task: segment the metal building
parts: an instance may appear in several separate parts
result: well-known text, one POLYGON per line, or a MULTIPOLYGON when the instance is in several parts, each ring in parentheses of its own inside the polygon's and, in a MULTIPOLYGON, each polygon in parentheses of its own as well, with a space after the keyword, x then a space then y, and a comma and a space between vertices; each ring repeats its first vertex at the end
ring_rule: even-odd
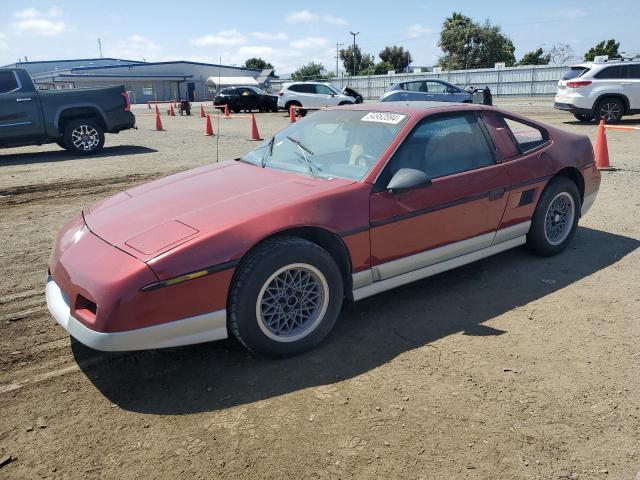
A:
POLYGON ((246 83, 268 88, 272 80, 277 78, 272 71, 264 71, 239 67, 187 61, 147 62, 109 58, 62 60, 28 62, 18 62, 7 67, 23 68, 27 70, 39 88, 68 88, 113 85, 124 85, 129 92, 132 103, 144 103, 148 101, 168 100, 186 98, 191 101, 210 100, 218 89, 224 86, 246 83))

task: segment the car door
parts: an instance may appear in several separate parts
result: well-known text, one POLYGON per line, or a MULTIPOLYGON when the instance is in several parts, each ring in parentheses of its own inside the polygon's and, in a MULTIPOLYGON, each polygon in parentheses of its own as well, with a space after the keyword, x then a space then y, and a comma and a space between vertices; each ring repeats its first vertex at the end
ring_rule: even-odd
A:
POLYGON ((476 113, 467 112, 428 117, 419 123, 405 139, 378 177, 370 201, 371 246, 374 281, 383 280, 491 246, 505 207, 508 178, 502 164, 496 162, 495 148, 476 113), (425 186, 398 192, 390 191, 385 187, 400 168, 412 168, 425 172, 430 181, 425 186))
POLYGON ((432 101, 441 101, 448 102, 455 101, 451 92, 448 91, 448 87, 446 84, 436 81, 425 81, 427 93, 426 91, 425 95, 427 100, 432 101))
POLYGON ((321 108, 327 106, 334 106, 338 104, 338 98, 333 90, 329 86, 320 84, 315 84, 316 100, 316 108, 321 108))
POLYGON ((43 132, 39 100, 37 93, 24 91, 18 77, 14 71, 1 71, 0 76, 0 144, 19 143, 28 139, 41 136, 43 132))
POLYGON ((633 110, 640 110, 640 64, 634 65, 622 65, 622 86, 623 92, 627 97, 629 101, 629 107, 633 110))

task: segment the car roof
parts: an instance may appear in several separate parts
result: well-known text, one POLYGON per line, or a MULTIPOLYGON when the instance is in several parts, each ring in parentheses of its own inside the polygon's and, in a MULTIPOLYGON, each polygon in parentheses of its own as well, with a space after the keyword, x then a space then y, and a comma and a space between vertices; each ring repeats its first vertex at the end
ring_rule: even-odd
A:
POLYGON ((395 102, 363 103, 329 108, 330 109, 343 109, 378 112, 387 112, 404 113, 410 115, 423 115, 426 113, 435 113, 450 110, 466 110, 470 111, 475 110, 484 110, 488 109, 492 110, 493 108, 478 104, 450 102, 424 101, 397 101, 395 102))

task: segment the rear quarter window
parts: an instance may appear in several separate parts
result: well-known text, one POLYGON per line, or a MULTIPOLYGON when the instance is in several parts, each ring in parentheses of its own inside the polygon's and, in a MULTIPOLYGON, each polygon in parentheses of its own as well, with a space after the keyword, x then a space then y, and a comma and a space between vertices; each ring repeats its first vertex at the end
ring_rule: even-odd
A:
POLYGON ((608 67, 604 69, 597 73, 594 77, 598 79, 618 79, 622 78, 621 73, 621 66, 611 66, 613 67, 608 67))
POLYGON ((519 148, 521 153, 525 153, 534 149, 544 144, 548 141, 548 134, 543 129, 527 124, 518 121, 510 118, 504 117, 504 120, 512 135, 514 140, 519 148))

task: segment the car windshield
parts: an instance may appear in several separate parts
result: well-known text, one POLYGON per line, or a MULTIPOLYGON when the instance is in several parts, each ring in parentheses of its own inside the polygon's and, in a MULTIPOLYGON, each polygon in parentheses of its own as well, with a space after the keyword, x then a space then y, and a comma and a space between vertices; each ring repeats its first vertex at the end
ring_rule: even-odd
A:
POLYGON ((569 80, 580 77, 584 74, 589 71, 589 68, 575 66, 577 67, 572 67, 562 76, 563 80, 569 80))
POLYGON ((323 110, 311 114, 278 133, 271 139, 241 158, 243 161, 257 165, 325 178, 337 177, 355 180, 360 180, 367 174, 396 136, 409 117, 402 113, 343 110, 323 110))

